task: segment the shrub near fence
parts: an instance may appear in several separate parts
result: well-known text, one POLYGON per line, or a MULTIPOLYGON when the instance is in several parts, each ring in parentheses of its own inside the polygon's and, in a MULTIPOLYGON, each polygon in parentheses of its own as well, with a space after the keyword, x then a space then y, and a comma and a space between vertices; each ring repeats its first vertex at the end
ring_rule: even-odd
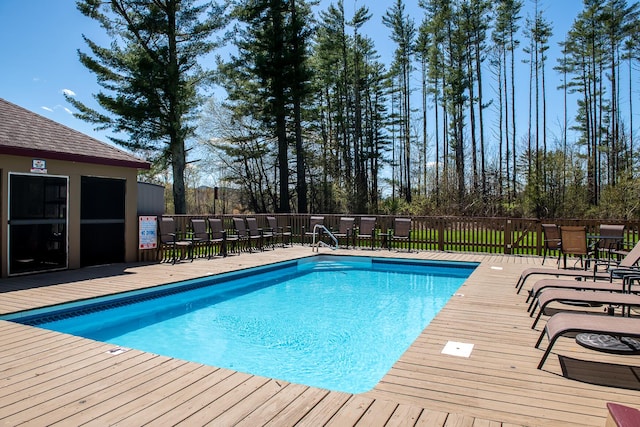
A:
MULTIPOLYGON (((541 224, 545 222, 554 222, 559 225, 586 225, 588 234, 598 234, 599 224, 625 224, 625 244, 632 245, 638 241, 640 233, 640 221, 574 220, 557 220, 553 221, 523 218, 481 218, 413 216, 412 219, 411 250, 425 250, 467 252, 478 252, 520 255, 542 255, 543 245, 543 236, 541 224)), ((267 216, 276 216, 279 226, 291 228, 294 244, 301 244, 303 230, 308 229, 310 214, 253 214, 251 215, 168 215, 175 219, 177 229, 188 236, 190 232, 190 219, 195 218, 203 218, 214 217, 221 218, 228 234, 234 234, 233 217, 255 217, 260 228, 268 228, 267 216)), ((379 248, 386 244, 388 236, 392 229, 395 216, 385 215, 377 215, 377 229, 374 246, 379 248)), ((155 261, 163 259, 162 250, 139 250, 139 261, 155 261)), ((313 214, 325 216, 324 225, 330 230, 338 230, 340 218, 347 215, 335 214, 313 214)), ((360 217, 373 215, 348 215, 355 218, 357 226, 360 217)), ((363 241, 362 246, 370 245, 370 241, 363 241)))

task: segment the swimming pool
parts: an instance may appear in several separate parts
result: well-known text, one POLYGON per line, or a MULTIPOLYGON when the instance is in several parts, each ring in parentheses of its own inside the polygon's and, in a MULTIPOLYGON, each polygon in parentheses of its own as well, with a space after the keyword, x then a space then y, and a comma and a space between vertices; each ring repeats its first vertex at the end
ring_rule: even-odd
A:
POLYGON ((420 261, 395 259, 323 255, 167 285, 157 288, 6 316, 1 318, 109 343, 125 348, 131 348, 268 377, 344 392, 359 393, 373 388, 457 290, 477 265, 473 263, 420 261))

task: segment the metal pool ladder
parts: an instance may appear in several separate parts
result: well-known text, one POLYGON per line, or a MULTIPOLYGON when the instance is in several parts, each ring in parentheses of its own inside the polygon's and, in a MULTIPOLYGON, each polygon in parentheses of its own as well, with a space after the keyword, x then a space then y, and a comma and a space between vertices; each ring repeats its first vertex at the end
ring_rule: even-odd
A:
POLYGON ((318 252, 319 246, 328 247, 334 250, 339 248, 338 240, 324 225, 320 224, 315 224, 313 230, 313 238, 312 251, 318 252), (325 231, 330 237, 336 246, 332 246, 326 243, 321 240, 316 241, 317 229, 319 228, 325 231))

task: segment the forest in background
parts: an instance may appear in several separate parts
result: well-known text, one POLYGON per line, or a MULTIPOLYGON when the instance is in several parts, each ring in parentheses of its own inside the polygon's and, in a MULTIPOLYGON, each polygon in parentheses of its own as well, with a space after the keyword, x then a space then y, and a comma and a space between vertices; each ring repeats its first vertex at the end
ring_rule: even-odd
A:
POLYGON ((175 213, 202 210, 194 196, 205 175, 213 177, 215 185, 238 196, 236 209, 254 212, 398 213, 430 215, 639 218, 640 190, 634 123, 640 26, 637 3, 624 0, 584 0, 583 7, 560 42, 561 56, 551 60, 548 56, 553 29, 541 1, 499 0, 417 0, 422 15, 407 14, 405 0, 393 0, 380 20, 394 46, 391 64, 384 64, 372 38, 361 30, 373 18, 367 6, 358 7, 347 17, 342 0, 321 8, 316 2, 300 0, 239 0, 213 5, 207 18, 199 21, 212 3, 193 0, 170 0, 99 3, 83 0, 78 8, 122 40, 124 48, 101 48, 86 40, 95 57, 81 53, 81 61, 98 76, 99 83, 117 96, 97 95, 100 105, 122 119, 116 120, 69 99, 83 118, 130 135, 130 139, 113 140, 154 162, 154 169, 144 179, 171 185, 175 213), (551 91, 562 94, 564 117, 550 124, 547 105, 551 91), (215 97, 197 85, 205 80, 222 88, 224 95, 215 97), (218 52, 215 66, 206 65, 197 57, 218 52), (223 27, 229 32, 212 43, 205 40, 223 27), (562 85, 548 87, 551 73, 561 76, 562 85), (121 78, 108 70, 113 66, 132 78, 121 78), (524 61, 528 73, 519 71, 524 61))

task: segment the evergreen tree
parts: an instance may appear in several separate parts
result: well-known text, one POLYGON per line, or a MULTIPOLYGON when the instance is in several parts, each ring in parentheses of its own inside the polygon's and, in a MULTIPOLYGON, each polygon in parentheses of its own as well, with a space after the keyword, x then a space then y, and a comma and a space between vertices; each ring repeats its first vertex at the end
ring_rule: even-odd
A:
POLYGON ((471 131, 471 149, 473 177, 473 187, 476 192, 480 191, 483 197, 486 195, 486 169, 485 154, 484 121, 483 89, 482 72, 484 59, 486 55, 486 43, 487 31, 490 21, 489 17, 490 3, 484 0, 467 0, 461 4, 460 12, 464 15, 462 24, 467 38, 467 49, 466 59, 469 83, 468 89, 469 97, 469 120, 471 131))
POLYGON ((517 155, 516 148, 516 133, 515 72, 515 50, 519 45, 519 41, 516 37, 519 30, 520 12, 524 2, 520 0, 499 0, 496 9, 496 22, 493 34, 494 43, 498 44, 502 53, 502 78, 504 102, 505 152, 505 170, 508 175, 511 171, 510 181, 510 199, 515 200, 516 193, 517 171, 516 159, 517 155))
POLYGON ((383 18, 383 23, 392 30, 391 38, 397 45, 393 69, 397 71, 400 95, 400 135, 403 157, 401 176, 405 178, 401 179, 401 192, 405 200, 410 203, 412 199, 411 172, 411 95, 410 76, 413 69, 412 64, 416 34, 414 21, 405 13, 405 6, 403 0, 396 0, 395 4, 389 9, 383 18))
POLYGON ((186 197, 184 177, 187 160, 186 140, 193 135, 193 116, 200 103, 198 88, 210 80, 211 74, 200 67, 198 59, 214 50, 220 44, 210 38, 227 24, 226 6, 210 2, 199 4, 194 0, 158 0, 151 2, 144 0, 78 0, 77 7, 84 15, 98 21, 113 39, 111 47, 103 47, 84 37, 92 55, 79 51, 80 62, 96 75, 98 83, 105 89, 94 96, 106 113, 100 112, 71 97, 65 97, 80 112, 75 116, 97 125, 99 129, 111 129, 117 133, 127 135, 128 139, 109 137, 117 144, 138 152, 146 152, 154 163, 171 164, 175 213, 186 214, 186 197))
POLYGON ((626 0, 608 0, 604 6, 602 13, 603 30, 606 35, 608 50, 609 70, 608 77, 610 84, 610 99, 609 126, 606 151, 608 155, 608 181, 612 186, 616 185, 618 175, 626 169, 624 142, 622 138, 619 87, 621 55, 626 40, 631 40, 638 25, 638 12, 640 5, 636 2, 629 7, 626 0))
POLYGON ((221 66, 224 85, 236 114, 249 117, 262 122, 263 137, 271 136, 276 142, 278 177, 278 201, 276 212, 290 212, 290 154, 293 146, 296 154, 296 186, 299 212, 307 212, 307 197, 305 155, 302 140, 302 106, 308 94, 309 72, 307 66, 307 53, 309 38, 310 9, 303 0, 244 0, 236 3, 232 15, 240 24, 235 41, 238 51, 227 64, 221 66))
POLYGON ((432 96, 434 105, 434 112, 435 132, 434 136, 435 144, 435 168, 434 189, 436 206, 439 206, 442 198, 442 188, 448 188, 448 149, 447 116, 443 99, 446 76, 445 77, 444 57, 447 23, 450 18, 451 11, 449 2, 445 0, 420 0, 419 5, 425 9, 424 25, 420 28, 422 32, 426 32, 431 42, 428 48, 427 57, 427 69, 429 84, 429 92, 432 96), (442 141, 440 136, 442 133, 442 141))

